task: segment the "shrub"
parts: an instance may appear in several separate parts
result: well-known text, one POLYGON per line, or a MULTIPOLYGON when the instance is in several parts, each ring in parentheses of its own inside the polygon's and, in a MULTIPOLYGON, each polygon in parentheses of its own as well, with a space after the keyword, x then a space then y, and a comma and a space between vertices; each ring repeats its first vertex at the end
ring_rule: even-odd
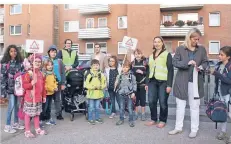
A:
POLYGON ((175 22, 175 25, 181 27, 185 25, 185 22, 181 20, 179 20, 175 22))
POLYGON ((169 21, 166 21, 162 24, 166 27, 171 26, 173 26, 173 22, 169 21))

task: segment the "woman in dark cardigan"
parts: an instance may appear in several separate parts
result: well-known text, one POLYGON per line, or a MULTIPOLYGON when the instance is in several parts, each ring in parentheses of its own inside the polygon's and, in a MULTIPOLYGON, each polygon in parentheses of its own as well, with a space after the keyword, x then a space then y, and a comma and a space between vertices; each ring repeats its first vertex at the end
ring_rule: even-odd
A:
POLYGON ((173 66, 179 69, 178 70, 175 78, 175 82, 173 88, 173 93, 176 98, 177 109, 176 110, 176 120, 175 129, 169 132, 170 135, 174 135, 182 132, 184 116, 185 114, 186 101, 189 100, 190 111, 191 117, 191 132, 189 135, 190 138, 195 138, 197 134, 199 127, 199 112, 200 100, 204 95, 204 89, 203 72, 208 66, 208 62, 206 49, 202 46, 198 44, 199 40, 201 36, 201 32, 197 28, 193 28, 187 33, 184 44, 176 49, 176 52, 173 59, 173 66))

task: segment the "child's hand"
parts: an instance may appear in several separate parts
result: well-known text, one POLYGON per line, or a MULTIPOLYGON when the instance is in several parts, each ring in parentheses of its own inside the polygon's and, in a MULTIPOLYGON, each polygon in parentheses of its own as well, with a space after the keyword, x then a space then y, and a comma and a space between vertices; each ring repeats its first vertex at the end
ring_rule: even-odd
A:
POLYGON ((143 71, 139 69, 137 69, 136 72, 137 73, 143 74, 143 71))
POLYGON ((46 103, 46 98, 43 98, 43 103, 46 103))
POLYGON ((34 81, 36 80, 32 80, 31 83, 33 85, 35 85, 37 81, 38 80, 34 81))
POLYGON ((147 92, 148 90, 148 86, 146 84, 145 89, 147 92))
POLYGON ((61 90, 64 90, 65 89, 65 85, 61 85, 61 90))
POLYGON ((134 99, 135 99, 135 93, 132 93, 131 98, 134 99))
POLYGON ((58 91, 58 88, 55 88, 54 91, 58 91))
POLYGON ((171 91, 171 87, 167 87, 166 90, 167 93, 169 94, 171 91))

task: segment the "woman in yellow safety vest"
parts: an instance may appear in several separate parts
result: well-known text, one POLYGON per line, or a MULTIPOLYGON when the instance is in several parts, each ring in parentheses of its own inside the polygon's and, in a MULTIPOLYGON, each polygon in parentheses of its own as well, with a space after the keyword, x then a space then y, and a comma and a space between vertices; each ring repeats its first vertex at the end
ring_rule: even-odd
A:
POLYGON ((158 36, 154 38, 153 43, 153 53, 150 55, 148 65, 149 65, 149 69, 147 73, 147 84, 145 88, 148 89, 148 95, 149 105, 151 113, 151 121, 145 124, 145 125, 150 126, 155 125, 159 128, 163 128, 165 125, 167 121, 168 111, 168 97, 172 87, 174 73, 174 69, 172 63, 172 57, 170 53, 166 50, 163 38, 159 36, 158 36), (160 109, 159 119, 157 116, 157 103, 159 99, 160 109))

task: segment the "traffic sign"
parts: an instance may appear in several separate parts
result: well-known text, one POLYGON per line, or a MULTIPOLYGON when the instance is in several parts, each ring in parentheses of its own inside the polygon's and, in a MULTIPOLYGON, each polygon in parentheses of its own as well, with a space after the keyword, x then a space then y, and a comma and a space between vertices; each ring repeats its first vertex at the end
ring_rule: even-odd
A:
POLYGON ((138 41, 137 39, 126 36, 124 36, 122 43, 122 44, 125 48, 135 50, 137 45, 138 41))
POLYGON ((28 39, 27 41, 26 39, 26 52, 29 53, 43 53, 44 45, 44 41, 42 40, 32 40, 28 39))

